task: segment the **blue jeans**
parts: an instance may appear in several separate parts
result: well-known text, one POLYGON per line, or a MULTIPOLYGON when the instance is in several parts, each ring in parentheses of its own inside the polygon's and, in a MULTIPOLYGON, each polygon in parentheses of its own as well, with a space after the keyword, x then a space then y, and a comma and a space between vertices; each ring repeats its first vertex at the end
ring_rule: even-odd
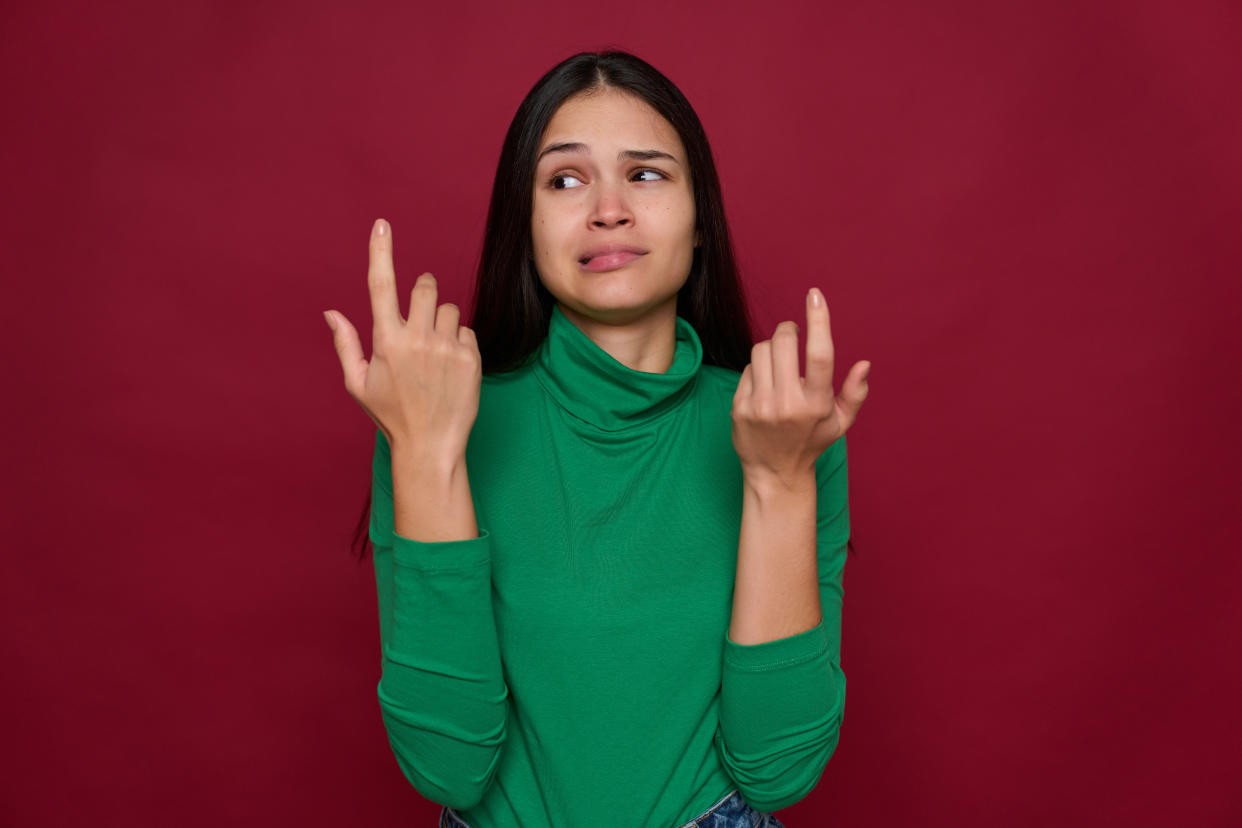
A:
MULTIPOLYGON (((746 803, 735 789, 707 810, 678 828, 787 828, 770 813, 762 813, 755 810, 746 803)), ((453 809, 445 807, 441 812, 439 828, 470 828, 453 809)))

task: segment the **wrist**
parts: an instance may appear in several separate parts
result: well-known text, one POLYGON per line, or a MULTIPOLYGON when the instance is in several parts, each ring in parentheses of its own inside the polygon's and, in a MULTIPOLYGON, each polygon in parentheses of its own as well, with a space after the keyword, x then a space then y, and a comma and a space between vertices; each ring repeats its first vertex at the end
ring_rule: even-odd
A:
POLYGON ((794 495, 813 494, 817 492, 817 481, 814 465, 801 471, 780 473, 769 470, 743 469, 743 485, 745 493, 764 499, 794 495))
POLYGON ((466 460, 463 452, 445 451, 394 441, 391 445, 391 469, 394 481, 399 477, 404 478, 434 479, 448 481, 465 474, 466 468, 466 460))
POLYGON ((455 457, 412 450, 393 455, 392 462, 393 506, 394 534, 419 542, 436 542, 472 539, 479 536, 464 456, 455 457))

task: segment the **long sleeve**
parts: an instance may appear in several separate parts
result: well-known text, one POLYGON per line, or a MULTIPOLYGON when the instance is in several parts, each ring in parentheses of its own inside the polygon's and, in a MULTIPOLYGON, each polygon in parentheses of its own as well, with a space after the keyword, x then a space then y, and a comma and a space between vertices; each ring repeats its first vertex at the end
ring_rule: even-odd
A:
POLYGON ((812 791, 836 748, 843 719, 846 679, 840 663, 843 575, 849 529, 845 436, 829 447, 817 461, 817 563, 822 620, 816 627, 792 636, 755 645, 738 645, 725 634, 720 702, 720 725, 715 742, 724 765, 743 797, 757 810, 769 812, 794 804, 812 791))
POLYGON ((382 717, 393 753, 406 778, 426 799, 458 809, 469 809, 480 801, 496 773, 507 728, 508 690, 503 679, 491 590, 491 535, 480 523, 479 538, 426 544, 394 534, 390 450, 382 433, 377 432, 373 469, 370 536, 373 544, 381 636, 381 677, 377 690, 382 717))

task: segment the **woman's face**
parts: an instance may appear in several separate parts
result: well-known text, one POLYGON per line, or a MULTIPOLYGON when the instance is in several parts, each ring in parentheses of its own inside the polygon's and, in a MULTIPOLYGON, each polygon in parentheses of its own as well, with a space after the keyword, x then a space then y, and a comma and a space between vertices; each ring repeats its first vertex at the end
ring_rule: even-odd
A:
POLYGON ((640 98, 611 88, 569 98, 550 120, 540 144, 533 195, 532 236, 535 266, 545 287, 565 307, 606 324, 626 324, 669 304, 676 308, 676 295, 688 277, 697 240, 695 207, 688 164, 682 144, 673 126, 640 98))

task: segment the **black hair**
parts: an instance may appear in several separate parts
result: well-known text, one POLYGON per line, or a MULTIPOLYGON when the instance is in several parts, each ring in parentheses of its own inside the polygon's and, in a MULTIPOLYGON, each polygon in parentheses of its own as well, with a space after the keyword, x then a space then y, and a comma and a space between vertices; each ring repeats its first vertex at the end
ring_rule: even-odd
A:
MULTIPOLYGON (((531 232, 533 191, 539 146, 549 122, 560 107, 572 96, 610 88, 634 95, 652 107, 675 128, 686 153, 694 200, 698 240, 688 278, 677 295, 677 314, 693 326, 703 347, 703 363, 742 371, 750 361, 753 338, 751 319, 738 275, 719 182, 710 146, 699 118, 683 94, 668 78, 639 57, 620 51, 577 53, 549 70, 525 96, 509 126, 498 161, 474 289, 472 328, 476 336, 485 374, 503 373, 520 367, 545 340, 555 300, 541 282, 534 267, 531 232)), ((368 537, 370 492, 353 538, 361 559, 365 556, 368 537)))

